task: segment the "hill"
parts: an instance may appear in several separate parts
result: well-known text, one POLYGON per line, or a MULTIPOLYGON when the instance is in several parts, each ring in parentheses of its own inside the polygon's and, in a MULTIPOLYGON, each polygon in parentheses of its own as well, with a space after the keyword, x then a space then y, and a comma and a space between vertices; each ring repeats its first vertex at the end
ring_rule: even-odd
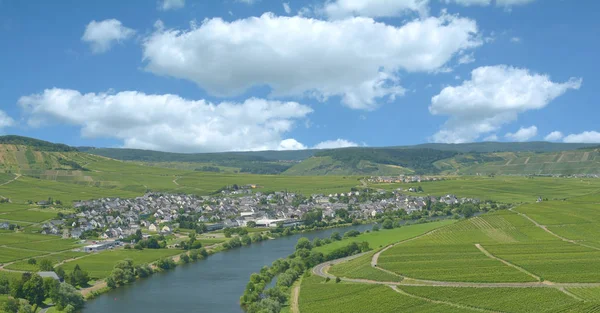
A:
POLYGON ((600 174, 600 149, 578 149, 580 150, 563 151, 542 153, 526 152, 512 153, 514 152, 507 152, 491 153, 483 155, 469 154, 463 154, 444 160, 436 161, 435 165, 441 172, 449 174, 474 175, 553 175, 600 174))
POLYGON ((31 149, 36 151, 59 152, 69 152, 78 151, 77 149, 64 144, 53 143, 37 139, 27 137, 12 135, 7 135, 5 136, 0 136, 0 144, 12 145, 21 146, 27 146, 31 149))

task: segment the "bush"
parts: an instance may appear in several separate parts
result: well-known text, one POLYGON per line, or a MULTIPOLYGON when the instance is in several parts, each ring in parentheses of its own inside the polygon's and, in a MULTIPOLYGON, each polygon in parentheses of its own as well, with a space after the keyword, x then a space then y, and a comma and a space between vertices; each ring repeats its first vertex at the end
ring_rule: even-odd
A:
POLYGON ((180 256, 180 261, 182 264, 186 264, 190 262, 190 257, 186 254, 188 253, 182 253, 180 256))
POLYGON ((335 282, 338 283, 342 282, 340 281, 342 280, 338 277, 337 276, 335 282))
POLYGON ((326 283, 330 281, 331 280, 330 277, 326 277, 325 281, 326 283))

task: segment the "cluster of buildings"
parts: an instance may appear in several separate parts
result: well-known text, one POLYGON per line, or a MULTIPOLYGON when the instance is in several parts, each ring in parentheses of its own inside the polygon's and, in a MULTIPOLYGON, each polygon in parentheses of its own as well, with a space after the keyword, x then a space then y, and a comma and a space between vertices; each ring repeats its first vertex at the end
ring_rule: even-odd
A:
POLYGON ((336 218, 338 210, 345 209, 352 218, 368 219, 387 210, 403 210, 409 213, 422 210, 428 202, 432 203, 441 202, 448 205, 458 204, 466 202, 477 202, 476 199, 458 198, 452 195, 441 197, 419 196, 407 195, 400 189, 395 191, 353 191, 345 193, 326 194, 315 194, 308 197, 302 195, 286 192, 238 194, 221 194, 214 196, 202 196, 150 193, 133 199, 105 198, 74 203, 74 207, 78 213, 65 215, 58 219, 45 223, 42 227, 42 233, 47 234, 61 235, 65 237, 80 238, 87 232, 92 232, 102 239, 111 240, 122 239, 134 234, 141 229, 161 233, 170 233, 184 222, 197 224, 203 223, 208 231, 244 226, 251 222, 257 226, 270 227, 299 225, 305 214, 316 209, 321 210, 324 219, 336 218))
POLYGON ((401 175, 399 176, 373 176, 367 179, 368 182, 373 183, 419 183, 425 181, 433 181, 444 180, 443 178, 430 176, 422 176, 418 175, 410 176, 401 175))

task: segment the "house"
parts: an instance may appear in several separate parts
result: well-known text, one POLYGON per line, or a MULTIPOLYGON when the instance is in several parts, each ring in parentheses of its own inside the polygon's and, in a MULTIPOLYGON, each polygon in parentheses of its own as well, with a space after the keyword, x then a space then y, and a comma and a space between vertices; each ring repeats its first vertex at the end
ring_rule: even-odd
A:
POLYGON ((161 232, 164 233, 170 233, 172 231, 170 227, 165 225, 165 226, 162 227, 161 232))
POLYGON ((150 224, 149 228, 148 226, 149 231, 156 232, 158 230, 156 225, 154 224, 150 224))

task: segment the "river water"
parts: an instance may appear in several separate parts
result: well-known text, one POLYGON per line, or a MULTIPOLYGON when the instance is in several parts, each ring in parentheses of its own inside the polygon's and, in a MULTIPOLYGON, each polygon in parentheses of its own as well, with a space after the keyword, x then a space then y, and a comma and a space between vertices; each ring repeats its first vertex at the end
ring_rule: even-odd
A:
POLYGON ((295 244, 299 238, 306 237, 312 240, 317 237, 323 238, 328 237, 334 232, 343 233, 352 229, 363 231, 371 229, 372 225, 359 225, 340 228, 323 230, 270 240, 214 254, 203 260, 180 266, 173 270, 156 274, 149 278, 139 280, 131 285, 113 290, 87 302, 82 313, 106 313, 110 312, 135 313, 160 313, 231 312, 242 312, 239 303, 239 298, 242 294, 251 274, 258 271, 265 265, 269 265, 276 259, 287 256, 294 252, 295 244))

